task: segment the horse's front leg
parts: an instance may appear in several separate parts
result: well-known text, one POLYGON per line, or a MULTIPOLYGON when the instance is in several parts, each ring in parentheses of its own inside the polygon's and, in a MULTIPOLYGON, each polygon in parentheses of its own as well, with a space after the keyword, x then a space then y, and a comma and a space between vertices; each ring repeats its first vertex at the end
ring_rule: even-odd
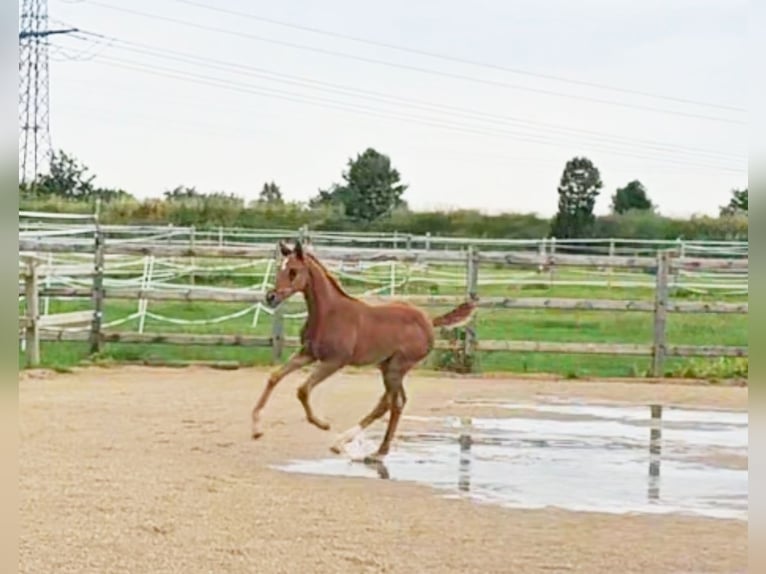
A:
POLYGON ((285 364, 272 372, 260 397, 252 412, 252 439, 259 439, 263 434, 260 424, 260 415, 268 400, 273 390, 281 380, 291 373, 312 363, 315 359, 301 350, 292 355, 285 364))
POLYGON ((304 408, 307 420, 312 424, 323 430, 329 430, 331 426, 327 422, 317 417, 314 413, 309 400, 313 388, 339 370, 344 366, 342 362, 330 361, 325 361, 318 364, 308 378, 298 389, 297 396, 304 408))

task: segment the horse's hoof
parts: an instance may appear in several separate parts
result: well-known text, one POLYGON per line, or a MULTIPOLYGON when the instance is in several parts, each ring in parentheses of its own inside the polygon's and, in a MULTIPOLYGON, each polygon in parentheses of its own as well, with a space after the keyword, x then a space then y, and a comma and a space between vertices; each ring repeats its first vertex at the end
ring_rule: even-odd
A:
POLYGON ((368 455, 364 457, 363 462, 365 464, 372 465, 376 465, 381 463, 384 461, 385 455, 381 455, 380 453, 373 453, 375 454, 368 455))
POLYGON ((252 440, 256 440, 262 437, 264 433, 263 432, 263 431, 255 429, 254 431, 253 429, 251 436, 252 440))
POLYGON ((321 430, 326 431, 330 430, 331 429, 331 425, 325 421, 313 419, 309 419, 309 422, 321 430))
POLYGON ((330 451, 334 453, 339 455, 342 454, 343 450, 342 447, 336 444, 337 445, 333 445, 330 447, 330 451))

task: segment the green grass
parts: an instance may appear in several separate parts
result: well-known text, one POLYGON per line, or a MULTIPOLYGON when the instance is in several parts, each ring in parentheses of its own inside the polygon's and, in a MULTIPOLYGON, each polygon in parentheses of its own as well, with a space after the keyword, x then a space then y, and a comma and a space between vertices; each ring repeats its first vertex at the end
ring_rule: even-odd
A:
MULTIPOLYGON (((477 315, 477 331, 479 339, 651 344, 652 340, 652 313, 542 310, 481 310, 477 315)), ((602 376, 645 376, 649 369, 649 357, 617 357, 498 352, 478 354, 478 365, 482 371, 507 371, 521 373, 552 373, 572 378, 602 376)), ((163 345, 109 344, 103 349, 102 360, 121 361, 236 361, 246 365, 262 365, 271 362, 271 349, 163 345)), ((537 275, 528 271, 505 272, 500 269, 482 269, 482 276, 524 276, 537 281, 531 285, 485 285, 480 287, 480 296, 653 300, 653 289, 579 286, 548 286, 548 273, 537 275)), ((746 315, 672 314, 668 317, 667 338, 669 344, 746 346, 748 342, 748 321, 746 315)), ((270 335, 271 319, 262 311, 257 327, 252 327, 253 314, 213 325, 177 325, 146 318, 145 332, 270 335)), ((669 359, 666 365, 667 375, 685 377, 722 378, 747 375, 747 360, 697 359, 691 360, 669 359)), ((177 319, 195 320, 216 318, 249 307, 244 303, 214 303, 150 302, 149 311, 177 319)), ((88 345, 83 343, 43 343, 41 351, 43 365, 59 369, 66 369, 88 359, 88 345)), ((197 275, 196 285, 243 287, 260 283, 265 266, 256 265, 237 274, 218 272, 209 276, 197 275)), ((462 294, 465 286, 438 284, 438 273, 411 272, 429 280, 409 284, 396 294, 462 294)), ((709 301, 744 301, 747 296, 716 293, 701 295, 681 290, 671 293, 675 299, 709 301)), ((106 323, 137 311, 137 302, 108 300, 105 310, 106 323)), ((50 313, 90 308, 90 301, 50 301, 50 313)), ((343 284, 354 294, 374 286, 342 276, 343 284)), ((604 278, 573 272, 557 272, 557 278, 582 281, 604 278)), ((615 274, 614 279, 653 282, 651 274, 634 273, 625 276, 615 274)), ((297 336, 302 320, 287 320, 284 327, 286 336, 297 336)), ((389 277, 389 269, 379 268, 361 277, 383 280, 389 277)), ((139 323, 137 318, 118 327, 120 331, 136 331, 139 323)), ((287 313, 302 310, 302 304, 291 303, 286 306, 287 313)), ((396 276, 404 278, 406 270, 400 266, 396 276)), ((436 366, 433 354, 425 366, 436 366)), ((188 277, 179 277, 177 283, 188 284, 188 277)), ((445 309, 429 309, 434 316, 445 309)), ((23 366, 23 355, 19 352, 19 364, 23 366)), ((205 264, 221 265, 221 260, 205 264)))

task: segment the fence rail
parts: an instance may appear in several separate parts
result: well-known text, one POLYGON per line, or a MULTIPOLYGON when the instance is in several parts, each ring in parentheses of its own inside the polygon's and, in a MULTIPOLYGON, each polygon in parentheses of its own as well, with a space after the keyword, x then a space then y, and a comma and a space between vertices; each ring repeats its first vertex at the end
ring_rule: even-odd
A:
MULTIPOLYGON (((653 345, 645 344, 588 343, 486 340, 476 342, 476 350, 488 352, 531 352, 565 354, 622 355, 639 356, 652 356, 653 345)), ((101 336, 104 343, 114 343, 221 346, 264 347, 271 348, 274 343, 273 337, 220 334, 145 333, 104 331, 101 336)), ((747 347, 672 345, 666 348, 665 355, 673 357, 747 357, 747 347)), ((90 341, 90 334, 86 332, 72 332, 60 330, 55 332, 43 332, 39 338, 43 341, 90 341)), ((283 342, 284 347, 295 348, 300 347, 300 340, 296 337, 284 337, 283 342)), ((448 350, 454 348, 449 340, 437 340, 434 348, 448 350)))
MULTIPOLYGON (((548 237, 538 238, 499 238, 443 236, 426 233, 332 231, 328 230, 290 229, 286 228, 262 230, 222 226, 198 228, 194 226, 103 224, 99 227, 111 241, 133 241, 151 235, 169 242, 178 242, 225 245, 230 244, 242 245, 287 238, 310 237, 316 243, 357 245, 387 245, 394 248, 400 248, 420 246, 429 249, 473 246, 483 249, 491 246, 497 248, 539 250, 550 253, 560 250, 583 249, 606 255, 643 252, 653 255, 657 250, 673 249, 682 256, 698 252, 706 255, 733 256, 748 255, 748 241, 721 240, 650 239, 606 238, 562 239, 548 237)), ((55 235, 79 235, 83 227, 83 222, 94 216, 22 211, 19 215, 20 221, 20 236, 29 238, 39 236, 41 232, 50 232, 55 235)))
MULTIPOLYGON (((274 244, 240 246, 182 245, 169 243, 105 242, 103 233, 98 231, 90 243, 71 243, 39 238, 20 238, 19 248, 25 262, 23 287, 19 292, 27 301, 26 315, 19 328, 24 331, 28 365, 39 365, 39 341, 90 341, 92 353, 100 350, 105 343, 135 343, 270 347, 276 360, 280 358, 284 347, 294 347, 300 343, 296 339, 283 336, 283 310, 277 310, 272 316, 273 326, 271 336, 152 333, 114 331, 102 322, 104 301, 111 299, 132 299, 140 301, 203 301, 263 303, 263 289, 255 290, 173 287, 166 285, 162 288, 105 286, 104 280, 110 255, 136 255, 153 257, 261 259, 274 258, 274 244), (88 254, 93 257, 92 287, 52 287, 41 285, 40 269, 51 268, 40 255, 52 253, 88 254), (94 304, 90 314, 79 312, 56 318, 40 318, 39 297, 89 298, 94 304), (66 325, 85 322, 90 316, 90 328, 71 329, 66 325)), ((590 255, 529 252, 479 251, 474 245, 465 250, 434 250, 359 248, 316 246, 315 253, 326 260, 375 262, 394 261, 407 263, 436 262, 458 263, 466 266, 465 296, 477 297, 479 269, 481 263, 515 267, 540 266, 625 268, 654 272, 655 301, 537 298, 479 297, 479 307, 485 309, 547 309, 614 312, 644 312, 654 314, 653 344, 591 343, 528 341, 478 340, 474 326, 469 324, 463 344, 466 355, 478 352, 527 352, 643 356, 652 358, 652 373, 662 377, 666 357, 743 357, 748 355, 748 347, 671 345, 666 342, 666 322, 668 313, 704 313, 747 314, 748 303, 702 302, 670 302, 668 289, 671 273, 683 270, 748 271, 748 258, 727 259, 679 257, 662 250, 655 256, 590 255)), ((463 297, 432 296, 361 297, 370 302, 384 302, 393 298, 424 306, 450 306, 462 301, 463 297)), ((453 349, 453 342, 441 339, 436 342, 437 349, 453 349)))
MULTIPOLYGON (((593 267, 614 268, 651 269, 657 265, 657 259, 652 257, 600 256, 578 255, 552 255, 535 253, 475 252, 479 262, 531 266, 593 267)), ((193 257, 246 259, 272 257, 274 250, 273 244, 254 247, 228 247, 165 245, 159 244, 119 243, 104 246, 104 255, 126 255, 189 258, 193 257)), ((314 250, 318 257, 344 261, 382 262, 391 261, 406 263, 435 262, 466 262, 466 252, 457 250, 431 251, 425 250, 361 249, 318 247, 314 250)), ((671 269, 700 270, 748 270, 748 259, 712 259, 683 257, 672 260, 671 269)), ((39 240, 21 239, 18 244, 20 252, 75 253, 93 253, 93 245, 44 242, 39 240)))
MULTIPOLYGON (((547 309, 579 311, 619 311, 653 312, 656 308, 654 302, 642 300, 607 300, 572 298, 548 298, 538 297, 520 298, 498 297, 485 297, 478 300, 477 307, 488 309, 521 309, 538 310, 547 309)), ((164 290, 144 289, 106 288, 104 292, 105 299, 195 302, 220 302, 265 303, 265 294, 261 291, 226 290, 201 288, 164 290)), ((748 314, 748 303, 705 302, 668 302, 666 309, 670 313, 748 314)), ((415 305, 425 307, 442 307, 456 305, 464 301, 463 297, 451 296, 409 295, 391 296, 362 295, 358 298, 372 304, 381 304, 391 301, 406 301, 415 305)), ((39 297, 77 298, 90 298, 94 292, 90 289, 72 288, 42 288, 37 291, 39 297)), ((19 286, 19 295, 24 295, 25 289, 19 286)))

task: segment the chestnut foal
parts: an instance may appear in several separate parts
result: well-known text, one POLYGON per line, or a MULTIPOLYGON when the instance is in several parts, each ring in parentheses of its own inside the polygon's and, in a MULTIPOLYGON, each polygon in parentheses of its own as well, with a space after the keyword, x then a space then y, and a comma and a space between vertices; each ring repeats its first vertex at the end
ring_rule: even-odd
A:
POLYGON ((260 425, 261 413, 275 387, 287 375, 303 367, 316 363, 313 371, 298 390, 297 395, 303 406, 308 421, 324 431, 331 427, 313 412, 309 400, 313 388, 347 365, 360 366, 375 364, 381 370, 385 390, 374 409, 354 427, 339 435, 331 450, 337 453, 361 431, 390 411, 387 430, 376 454, 368 458, 380 461, 388 452, 406 401, 403 380, 407 372, 428 355, 434 344, 434 327, 453 328, 467 323, 475 310, 475 302, 466 302, 444 315, 432 319, 419 308, 404 302, 393 302, 377 305, 370 305, 346 293, 325 267, 298 242, 292 249, 280 241, 280 248, 283 259, 276 276, 275 288, 266 294, 266 303, 273 308, 297 292, 304 294, 308 310, 308 318, 301 332, 301 348, 287 362, 272 373, 252 413, 252 436, 255 440, 263 435, 260 425))

